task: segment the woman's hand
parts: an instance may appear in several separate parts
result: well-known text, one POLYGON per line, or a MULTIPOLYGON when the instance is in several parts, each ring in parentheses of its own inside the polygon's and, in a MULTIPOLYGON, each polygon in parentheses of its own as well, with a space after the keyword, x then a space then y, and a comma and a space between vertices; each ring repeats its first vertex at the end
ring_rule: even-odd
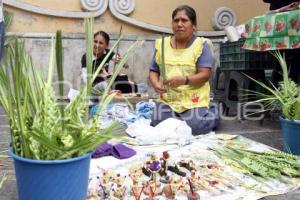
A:
POLYGON ((129 66, 126 62, 123 67, 126 69, 130 68, 129 67, 129 66))
POLYGON ((176 76, 174 77, 173 77, 163 82, 164 85, 171 88, 175 88, 181 85, 184 85, 186 80, 186 77, 182 76, 176 76))
POLYGON ((184 76, 175 76, 165 81, 164 82, 163 84, 167 87, 171 88, 175 88, 181 85, 185 85, 186 83, 191 86, 196 87, 200 87, 208 81, 210 77, 211 73, 211 69, 207 67, 200 67, 197 69, 197 73, 193 75, 189 75, 188 77, 184 76))
POLYGON ((149 76, 150 81, 154 89, 157 93, 162 94, 166 92, 166 90, 162 83, 161 83, 160 79, 159 74, 158 72, 150 71, 149 76))
POLYGON ((114 61, 115 63, 119 63, 121 59, 121 57, 119 53, 116 53, 115 56, 114 61))
POLYGON ((102 69, 101 70, 99 74, 101 77, 105 78, 110 75, 104 68, 102 69))
MULTIPOLYGON (((119 63, 120 62, 122 58, 119 53, 116 53, 115 56, 114 62, 117 63, 119 63)), ((126 62, 123 67, 126 69, 130 67, 129 66, 126 62)))
POLYGON ((166 92, 166 88, 160 83, 162 82, 158 82, 154 84, 153 85, 154 89, 157 93, 162 94, 166 92))

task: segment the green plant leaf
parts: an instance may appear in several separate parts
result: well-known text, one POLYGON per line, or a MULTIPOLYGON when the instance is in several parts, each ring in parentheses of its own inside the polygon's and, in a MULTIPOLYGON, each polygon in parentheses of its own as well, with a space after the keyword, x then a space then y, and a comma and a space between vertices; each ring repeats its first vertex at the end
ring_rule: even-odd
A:
POLYGON ((86 18, 84 21, 85 30, 86 54, 87 75, 87 89, 86 91, 89 95, 92 87, 93 65, 92 67, 93 49, 93 27, 94 19, 92 18, 86 18))
MULTIPOLYGON (((101 143, 113 137, 116 137, 120 131, 118 122, 113 124, 106 129, 100 131, 100 126, 101 122, 98 121, 97 115, 93 117, 88 116, 91 86, 95 78, 103 66, 102 62, 94 73, 92 73, 92 58, 93 19, 86 19, 85 21, 87 52, 87 62, 89 70, 88 83, 80 89, 80 94, 67 105, 62 108, 60 99, 56 96, 53 87, 55 56, 56 54, 57 71, 59 82, 63 84, 63 63, 62 56, 63 52, 61 34, 60 30, 57 32, 56 41, 52 40, 47 79, 45 81, 42 73, 38 71, 38 67, 34 66, 31 59, 26 53, 23 42, 19 40, 15 39, 14 43, 9 44, 6 49, 5 62, 0 64, 0 102, 6 113, 9 119, 11 131, 12 146, 15 154, 19 156, 34 159, 45 159, 49 160, 62 159, 79 156, 91 151, 101 143)), ((136 41, 127 51, 122 59, 116 66, 116 71, 111 80, 110 85, 130 56, 141 43, 136 41)), ((100 114, 108 103, 115 97, 115 93, 110 94, 107 88, 103 95, 100 104, 100 114)), ((60 97, 63 96, 63 87, 59 84, 59 89, 60 97)), ((118 40, 112 49, 115 49, 121 39, 118 40)))
POLYGON ((299 101, 300 95, 300 86, 291 80, 288 76, 288 71, 287 66, 284 55, 283 56, 277 51, 272 54, 278 61, 281 67, 282 71, 283 81, 279 83, 279 87, 275 87, 271 82, 270 84, 271 86, 266 85, 266 84, 251 77, 245 74, 246 76, 261 87, 267 90, 268 94, 247 90, 251 95, 256 95, 259 99, 252 102, 265 102, 268 109, 276 108, 278 104, 280 105, 281 113, 283 116, 291 120, 300 120, 300 115, 297 113, 300 113, 300 107, 297 102, 299 101))
MULTIPOLYGON (((59 97, 62 102, 60 106, 60 110, 62 118, 64 118, 64 110, 63 99, 62 99, 64 95, 64 85, 63 66, 63 55, 62 38, 62 34, 61 30, 58 30, 56 33, 56 38, 55 36, 56 41, 55 45, 56 59, 57 72, 58 76, 59 96, 61 97, 59 97)), ((64 120, 61 120, 62 126, 63 128, 64 126, 64 120)))
POLYGON ((165 61, 165 37, 166 36, 162 35, 161 51, 161 58, 160 71, 163 82, 164 81, 166 80, 165 61))

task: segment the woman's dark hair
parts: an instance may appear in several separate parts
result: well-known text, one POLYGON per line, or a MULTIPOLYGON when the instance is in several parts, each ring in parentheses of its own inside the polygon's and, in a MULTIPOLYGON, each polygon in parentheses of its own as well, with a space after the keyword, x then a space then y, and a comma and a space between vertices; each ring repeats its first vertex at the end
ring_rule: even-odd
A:
POLYGON ((108 46, 109 44, 110 38, 108 34, 106 32, 102 31, 99 31, 94 34, 94 39, 97 35, 101 35, 105 40, 108 46))
POLYGON ((178 6, 173 12, 172 15, 172 19, 174 19, 175 15, 180 11, 184 10, 189 19, 191 20, 192 24, 196 26, 197 24, 197 18, 195 10, 191 7, 187 5, 180 5, 182 6, 178 6))

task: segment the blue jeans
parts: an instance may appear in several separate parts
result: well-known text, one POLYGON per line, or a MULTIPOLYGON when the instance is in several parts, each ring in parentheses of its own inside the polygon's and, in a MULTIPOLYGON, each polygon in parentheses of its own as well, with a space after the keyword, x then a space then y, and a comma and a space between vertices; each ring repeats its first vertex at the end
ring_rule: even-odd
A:
POLYGON ((218 108, 215 104, 208 109, 203 107, 190 109, 181 113, 174 112, 168 105, 161 103, 156 103, 156 105, 153 111, 153 113, 151 117, 151 126, 155 126, 161 122, 162 121, 169 118, 174 118, 185 121, 191 128, 192 130, 192 134, 195 135, 205 134, 216 128, 219 122, 219 113, 218 108))

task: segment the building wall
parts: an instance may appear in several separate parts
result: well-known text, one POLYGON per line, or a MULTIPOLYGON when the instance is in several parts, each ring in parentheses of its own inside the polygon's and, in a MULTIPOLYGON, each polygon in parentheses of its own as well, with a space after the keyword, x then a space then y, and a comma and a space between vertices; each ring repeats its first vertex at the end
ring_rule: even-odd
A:
MULTIPOLYGON (((13 12, 13 20, 8 35, 17 35, 25 40, 26 49, 32 55, 35 65, 46 71, 48 65, 50 49, 51 38, 56 30, 59 29, 63 30, 64 64, 65 79, 69 82, 66 92, 69 87, 77 89, 80 87, 80 63, 81 57, 85 51, 84 40, 83 18, 79 16, 88 14, 88 12, 82 10, 80 0, 53 0, 49 1, 39 0, 22 0, 20 5, 9 5, 6 0, 3 1, 6 10, 13 12)), ((118 37, 121 24, 124 38, 120 45, 119 49, 121 54, 136 40, 144 40, 142 47, 137 50, 133 57, 128 60, 129 68, 123 71, 128 74, 131 80, 138 82, 148 82, 148 67, 152 57, 154 46, 154 41, 161 33, 170 31, 171 15, 172 10, 178 5, 183 3, 179 0, 138 0, 133 1, 103 0, 93 2, 107 2, 107 6, 99 16, 95 17, 95 31, 100 30, 106 30, 112 37, 111 45, 118 37), (116 6, 119 1, 119 3, 130 2, 133 7, 132 12, 127 15, 113 12, 112 6, 116 6), (152 26, 152 31, 146 28, 152 26)), ((261 0, 244 1, 236 0, 213 0, 207 1, 189 0, 184 2, 194 7, 198 15, 198 33, 207 37, 211 37, 215 43, 215 49, 216 65, 218 65, 218 59, 219 51, 218 44, 224 36, 223 30, 215 30, 212 26, 212 19, 216 10, 221 7, 227 7, 232 9, 236 15, 236 24, 240 24, 256 15, 262 15, 267 9, 268 5, 264 4, 261 0)))
MULTIPOLYGON (((134 54, 134 55, 130 57, 128 61, 129 67, 128 69, 123 69, 122 72, 128 75, 130 79, 138 83, 148 83, 148 67, 153 56, 154 42, 155 37, 143 35, 141 36, 127 35, 123 37, 123 40, 119 44, 119 51, 122 56, 124 53, 135 41, 139 40, 143 40, 142 46, 140 46, 134 54)), ((66 93, 70 87, 77 89, 79 89, 81 84, 81 79, 80 75, 81 71, 81 58, 85 51, 85 43, 83 34, 64 34, 63 45, 63 55, 64 57, 63 62, 66 85, 66 93)), ((21 34, 18 36, 25 41, 25 47, 27 52, 32 56, 33 62, 35 66, 42 69, 46 74, 48 66, 50 53, 51 37, 53 35, 45 34, 34 34, 21 34)), ((111 34, 111 45, 117 40, 118 36, 117 34, 111 34)))
MULTIPOLYGON (((82 18, 70 17, 60 17, 38 14, 24 10, 27 7, 34 7, 37 9, 47 9, 53 13, 53 15, 59 11, 63 11, 67 12, 74 11, 78 13, 82 12, 80 0, 53 0, 49 1, 41 0, 22 0, 24 5, 17 6, 6 4, 6 0, 3 0, 6 9, 12 11, 14 14, 14 19, 10 31, 15 32, 54 32, 58 29, 61 29, 65 32, 70 32, 74 33, 83 32, 83 22, 82 18)), ((199 24, 198 29, 204 31, 213 31, 212 24, 212 19, 216 10, 220 7, 226 7, 230 8, 235 12, 238 24, 244 23, 248 19, 254 16, 263 14, 267 9, 268 5, 259 0, 246 1, 244 0, 211 0, 207 1, 193 0, 186 0, 184 3, 192 6, 196 11, 198 15, 198 20, 199 24)), ((114 4, 110 2, 119 2, 114 5, 120 5, 125 2, 129 5, 134 5, 134 10, 127 16, 133 19, 150 24, 170 28, 171 14, 176 6, 182 4, 183 1, 179 0, 129 0, 125 1, 111 0, 95 0, 90 2, 109 2, 108 4, 114 4)), ((122 22, 114 17, 108 6, 100 16, 97 16, 95 21, 96 29, 102 29, 112 33, 118 33, 122 22)), ((132 25, 124 25, 123 30, 125 34, 151 34, 154 32, 139 28, 132 25)), ((84 2, 89 2, 88 0, 81 0, 84 2)))

